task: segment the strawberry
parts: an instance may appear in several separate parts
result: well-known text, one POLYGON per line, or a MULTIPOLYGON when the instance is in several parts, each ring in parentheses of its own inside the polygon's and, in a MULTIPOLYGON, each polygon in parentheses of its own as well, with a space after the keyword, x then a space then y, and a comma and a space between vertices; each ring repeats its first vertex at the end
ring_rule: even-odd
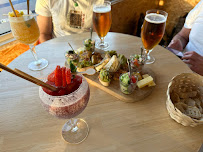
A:
POLYGON ((62 86, 62 71, 59 65, 58 64, 55 70, 55 86, 59 87, 62 86))
POLYGON ((53 71, 53 72, 49 74, 47 80, 51 82, 55 82, 55 71, 53 71))
POLYGON ((67 84, 66 81, 66 67, 62 67, 62 87, 64 87, 65 88, 67 84))
POLYGON ((66 68, 66 83, 69 84, 71 83, 71 69, 70 68, 66 68))

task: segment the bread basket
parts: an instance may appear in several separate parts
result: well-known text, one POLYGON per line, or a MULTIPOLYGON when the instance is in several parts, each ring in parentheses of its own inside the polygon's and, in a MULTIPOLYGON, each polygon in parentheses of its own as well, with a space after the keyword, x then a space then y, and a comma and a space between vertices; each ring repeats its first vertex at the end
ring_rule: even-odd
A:
POLYGON ((194 127, 200 124, 203 124, 203 77, 197 74, 193 73, 183 73, 181 74, 176 76, 172 78, 172 79, 168 86, 167 93, 166 107, 171 118, 185 126, 190 126, 194 127))

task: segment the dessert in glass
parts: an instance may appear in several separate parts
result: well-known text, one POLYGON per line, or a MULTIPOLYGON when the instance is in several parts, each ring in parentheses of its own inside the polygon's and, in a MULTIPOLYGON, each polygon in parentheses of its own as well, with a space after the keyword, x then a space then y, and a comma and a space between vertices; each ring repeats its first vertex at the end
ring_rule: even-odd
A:
POLYGON ((62 129, 62 135, 63 139, 69 143, 73 144, 77 144, 80 143, 85 140, 88 134, 89 130, 89 129, 88 125, 84 119, 74 118, 76 116, 80 114, 86 107, 89 100, 90 94, 90 90, 87 82, 85 78, 81 75, 72 75, 70 70, 69 68, 57 66, 55 70, 47 77, 46 83, 58 87, 57 91, 53 92, 45 88, 40 87, 39 90, 39 96, 41 100, 41 103, 45 110, 51 114, 59 118, 69 119, 64 125, 62 129))
POLYGON ((10 25, 14 38, 15 38, 22 43, 29 45, 31 51, 35 59, 35 61, 31 62, 28 66, 29 69, 34 71, 38 71, 43 69, 48 66, 48 62, 46 59, 42 58, 43 59, 38 59, 35 49, 34 43, 38 40, 40 34, 38 26, 33 15, 26 15, 26 16, 21 12, 15 11, 17 15, 17 17, 16 17, 10 13, 9 14, 9 19, 10 25))

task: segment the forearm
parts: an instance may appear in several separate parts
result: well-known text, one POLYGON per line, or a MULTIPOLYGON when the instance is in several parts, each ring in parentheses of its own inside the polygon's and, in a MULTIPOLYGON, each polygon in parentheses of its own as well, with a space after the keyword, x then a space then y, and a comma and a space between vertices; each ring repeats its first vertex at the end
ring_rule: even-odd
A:
POLYGON ((48 34, 45 34, 41 33, 39 38, 39 42, 42 43, 48 40, 52 39, 52 35, 48 34))
POLYGON ((176 41, 179 40, 181 42, 183 49, 185 48, 188 42, 188 39, 184 38, 179 32, 178 34, 176 34, 172 40, 172 41, 176 41))
POLYGON ((39 39, 40 43, 42 43, 48 40, 52 39, 53 26, 52 25, 52 19, 51 17, 47 17, 39 15, 37 17, 37 21, 39 28, 40 32, 40 36, 39 39))
POLYGON ((189 40, 189 36, 190 32, 191 29, 186 29, 188 28, 183 27, 179 33, 174 36, 174 38, 173 38, 168 46, 169 47, 175 49, 179 51, 183 51, 187 44, 189 40))

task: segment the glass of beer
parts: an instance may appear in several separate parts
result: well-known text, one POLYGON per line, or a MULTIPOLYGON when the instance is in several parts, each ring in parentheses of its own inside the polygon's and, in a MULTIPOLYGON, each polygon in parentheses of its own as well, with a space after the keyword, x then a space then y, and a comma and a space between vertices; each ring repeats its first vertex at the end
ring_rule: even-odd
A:
POLYGON ((109 44, 106 42, 104 42, 104 37, 106 36, 110 29, 112 21, 111 14, 111 2, 107 1, 105 1, 105 2, 93 5, 93 23, 94 29, 98 35, 100 39, 100 42, 96 42, 96 43, 95 47, 103 50, 109 47, 109 44))
POLYGON ((40 34, 39 29, 34 17, 33 16, 29 16, 11 17, 9 15, 9 20, 13 36, 20 42, 25 44, 28 45, 29 45, 31 51, 35 59, 36 60, 30 63, 29 63, 28 67, 30 70, 37 71, 44 69, 48 65, 48 61, 46 59, 42 58, 43 59, 38 59, 35 49, 34 43, 38 40, 40 34))
POLYGON ((143 24, 142 26, 141 33, 141 37, 143 45, 146 50, 147 59, 146 64, 150 64, 154 63, 155 59, 154 57, 150 55, 151 52, 153 48, 157 45, 158 45, 162 38, 164 34, 165 30, 166 22, 168 14, 165 11, 153 9, 154 10, 148 10, 146 13, 145 19, 143 24))

